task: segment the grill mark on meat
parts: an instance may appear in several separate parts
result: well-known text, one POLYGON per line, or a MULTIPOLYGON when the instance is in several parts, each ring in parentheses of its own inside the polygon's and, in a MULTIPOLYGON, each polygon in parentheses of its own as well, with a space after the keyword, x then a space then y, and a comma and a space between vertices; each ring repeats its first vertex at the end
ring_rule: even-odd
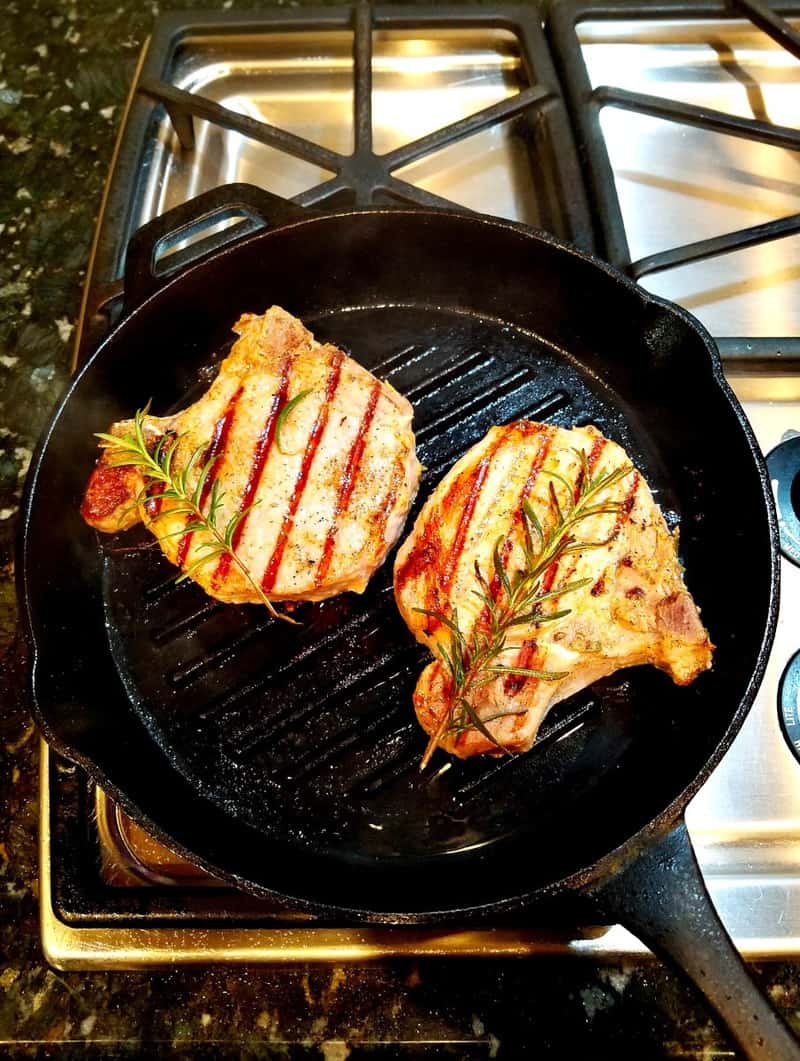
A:
MULTIPOLYGON (((250 472, 239 505, 239 512, 244 511, 252 502, 261 480, 274 439, 277 426, 277 419, 287 397, 291 371, 295 354, 289 353, 282 358, 280 376, 278 389, 274 397, 263 429, 258 439, 251 462, 250 472)), ((220 557, 212 579, 212 585, 216 588, 225 580, 230 570, 232 559, 228 552, 220 557)), ((249 516, 244 516, 236 528, 232 541, 233 550, 238 548, 249 516)))
MULTIPOLYGON (((433 511, 425 522, 415 540, 414 547, 410 550, 403 563, 396 570, 394 579, 396 592, 401 593, 407 582, 418 579, 427 571, 433 572, 434 577, 426 595, 425 604, 429 611, 437 610, 439 599, 439 585, 435 577, 435 564, 441 558, 444 551, 444 544, 441 537, 441 522, 437 512, 433 511)), ((442 511, 448 511, 469 480, 469 476, 457 478, 450 487, 442 507, 442 511)), ((439 624, 429 616, 427 632, 432 633, 439 624)), ((488 456, 478 467, 483 469, 484 478, 488 467, 488 456)), ((473 502, 477 504, 477 492, 473 502)), ((462 514, 463 521, 466 508, 462 514)))
MULTIPOLYGON (((520 675, 510 675, 504 679, 503 690, 506 695, 516 695, 528 681, 537 681, 541 680, 520 675)), ((524 644, 513 665, 530 669, 540 666, 540 661, 536 658, 535 643, 534 641, 534 652, 527 652, 524 644)), ((606 443, 606 439, 601 437, 596 439, 587 458, 587 464, 590 474, 594 472, 606 443)), ((559 571, 559 560, 557 559, 547 569, 542 580, 542 592, 548 592, 552 589, 559 571)), ((572 554, 569 570, 564 574, 562 584, 567 584, 574 573, 578 563, 579 554, 572 554)), ((518 730, 524 721, 524 716, 516 716, 513 727, 518 730)), ((552 601, 552 611, 557 610, 560 597, 554 597, 552 601)))
MULTIPOLYGON (((605 544, 613 542, 619 535, 624 525, 630 516, 635 503, 635 498, 641 478, 638 471, 634 471, 631 482, 616 517, 613 529, 605 544)), ((605 591, 605 579, 602 575, 590 590, 591 596, 597 596, 605 591)), ((578 554, 573 559, 569 571, 564 578, 564 583, 568 582, 574 573, 578 563, 578 554)), ((626 557, 621 563, 627 562, 626 566, 630 565, 630 558, 626 557)), ((558 604, 560 598, 553 598, 554 605, 558 604)))
MULTIPOLYGON (((199 501, 200 510, 203 510, 207 502, 220 468, 223 464, 225 451, 235 414, 236 406, 243 391, 241 383, 236 392, 232 395, 222 416, 217 420, 212 437, 203 458, 204 465, 210 461, 214 462, 204 482, 199 501)), ((176 557, 176 565, 182 568, 187 558, 193 537, 193 532, 189 532, 181 538, 176 557)), ((190 524, 194 517, 188 515, 184 524, 190 524)))
POLYGON ((380 513, 375 521, 375 532, 378 540, 384 540, 386 527, 397 500, 398 491, 404 477, 404 461, 398 458, 395 462, 388 490, 380 513))
POLYGON ((449 588, 462 553, 478 501, 493 460, 500 446, 507 438, 513 429, 513 425, 503 433, 499 433, 493 445, 479 464, 473 477, 453 542, 440 577, 440 584, 444 592, 449 588))
MULTIPOLYGON (((514 666, 525 668, 531 668, 535 664, 537 649, 537 640, 534 638, 530 638, 523 641, 517 656, 514 666)), ((505 679, 504 686, 505 693, 515 693, 521 689, 527 680, 525 676, 519 675, 511 675, 505 679)))
POLYGON ((619 535, 623 526, 630 517, 635 501, 641 477, 638 471, 634 470, 629 487, 624 500, 617 515, 614 528, 610 537, 609 541, 615 540, 619 535))
POLYGON ((405 460, 396 458, 386 495, 380 510, 373 519, 374 529, 374 540, 383 543, 386 539, 386 528, 397 502, 398 493, 405 476, 405 460))
MULTIPOLYGON (((587 458, 587 464, 590 474, 594 472, 604 449, 607 441, 604 437, 596 439, 587 458)), ((547 593, 552 589, 559 570, 560 561, 556 560, 548 569, 543 579, 543 589, 547 593)), ((569 570, 564 576, 563 584, 567 583, 574 573, 579 559, 579 554, 572 554, 569 570)), ((552 598, 553 610, 556 610, 560 597, 552 598)))
MULTIPOLYGON (((540 433, 545 435, 535 455, 527 478, 524 484, 501 550, 501 560, 505 570, 513 546, 515 533, 522 523, 523 513, 523 502, 527 500, 540 473, 544 462, 548 455, 556 432, 555 428, 537 425, 540 433)), ((500 576, 495 572, 490 583, 489 592, 492 601, 497 601, 501 584, 500 576)), ((486 625, 489 619, 489 606, 484 606, 476 622, 481 625, 486 625)))
MULTIPOLYGON (((636 493, 640 482, 639 472, 634 472, 629 488, 617 514, 614 527, 605 544, 610 544, 618 537, 634 506, 636 493)), ((579 561, 580 554, 573 554, 569 570, 565 573, 562 584, 567 584, 574 574, 579 561)), ((601 576, 590 591, 592 595, 596 596, 605 591, 605 579, 601 576)), ((560 597, 554 597, 553 601, 554 611, 560 601, 560 597)), ((590 470, 594 470, 593 465, 590 464, 590 470)))
POLYGON ((357 481, 360 467, 366 445, 366 441, 374 416, 382 388, 381 382, 377 379, 372 387, 367 405, 356 437, 352 443, 334 507, 331 525, 326 536, 322 554, 315 578, 315 586, 319 587, 328 573, 333 556, 339 528, 339 521, 347 510, 357 481))
MULTIPOLYGON (((438 601, 447 593, 460 560, 478 501, 494 458, 501 445, 515 429, 517 425, 512 424, 503 432, 499 432, 489 451, 479 463, 470 480, 468 476, 464 484, 470 483, 451 548, 447 554, 445 565, 431 586, 431 596, 425 604, 430 612, 438 609, 438 601)), ((443 505, 443 510, 448 512, 452 499, 452 495, 463 485, 458 480, 443 505)), ((431 632, 441 625, 436 618, 431 617, 431 632)))
MULTIPOLYGON (((500 550, 500 558, 504 571, 507 567, 508 560, 513 546, 513 531, 516 520, 512 518, 512 523, 507 535, 500 550)), ((491 580, 489 587, 489 596, 495 604, 499 595, 501 583, 499 575, 495 572, 491 580)), ((488 605, 485 604, 477 619, 477 625, 484 626, 489 622, 490 610, 488 605)))
MULTIPOLYGON (((448 542, 447 533, 451 525, 446 521, 443 529, 438 513, 432 513, 429 518, 429 523, 433 524, 434 533, 428 534, 427 524, 420 542, 420 552, 419 563, 414 565, 414 577, 422 577, 424 584, 420 587, 424 592, 423 603, 428 612, 438 612, 446 607, 447 597, 437 571, 453 538, 448 542)), ((473 486, 475 469, 472 469, 453 481, 444 499, 442 510, 444 514, 460 510, 463 519, 466 503, 473 486)), ((429 616, 427 633, 431 633, 439 627, 439 622, 433 616, 429 616)))
POLYGON ((327 426, 330 409, 339 382, 344 355, 341 351, 335 350, 332 357, 324 398, 311 432, 303 456, 301 466, 272 554, 267 564, 262 580, 262 589, 266 595, 273 589, 288 538, 293 528, 295 515, 307 483, 309 471, 321 439, 327 426))
MULTIPOLYGON (((553 587, 559 571, 560 561, 557 559, 549 566, 544 575, 542 583, 543 592, 549 592, 553 587)), ((606 441, 603 437, 595 441, 587 459, 588 466, 590 473, 594 471, 604 448, 606 441)), ((578 556, 574 554, 570 566, 570 570, 563 581, 568 581, 577 566, 578 556)), ((553 598, 554 611, 559 598, 553 598)))
POLYGON ((434 563, 441 550, 441 524, 438 514, 434 512, 425 523, 413 549, 409 551, 404 562, 397 570, 395 577, 396 591, 399 593, 408 581, 416 579, 428 568, 434 563))

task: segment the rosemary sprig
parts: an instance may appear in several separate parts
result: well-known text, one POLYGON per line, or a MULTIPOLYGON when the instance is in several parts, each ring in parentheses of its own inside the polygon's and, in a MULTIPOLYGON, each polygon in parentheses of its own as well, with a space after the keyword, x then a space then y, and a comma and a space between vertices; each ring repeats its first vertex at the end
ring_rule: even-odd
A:
POLYGON ((592 580, 584 578, 545 591, 542 579, 549 568, 567 554, 604 546, 610 541, 579 541, 574 533, 580 523, 590 517, 620 512, 621 503, 602 500, 601 495, 634 471, 630 463, 592 477, 585 452, 576 450, 581 465, 576 486, 555 470, 542 470, 548 477, 548 515, 541 521, 527 499, 522 502, 523 567, 509 577, 502 558, 503 538, 498 538, 493 551, 492 563, 498 591, 494 592, 476 560, 475 569, 477 588, 473 590, 489 620, 485 623, 477 621, 468 635, 461 627, 456 609, 451 614, 415 609, 434 618, 449 630, 449 638, 437 645, 438 653, 450 676, 452 691, 440 724, 431 736, 419 768, 424 770, 443 736, 475 729, 502 752, 507 751, 486 727, 489 721, 524 713, 515 711, 502 712, 487 719, 481 719, 473 702, 474 692, 502 675, 556 681, 568 674, 502 664, 497 661, 506 648, 508 633, 517 625, 537 627, 565 617, 571 608, 548 612, 542 606, 548 601, 579 590, 592 580), (566 497, 559 499, 556 483, 563 485, 566 497))
POLYGON ((106 433, 97 433, 111 459, 109 463, 115 467, 134 467, 143 474, 145 485, 134 503, 138 507, 154 497, 172 502, 168 508, 152 515, 152 523, 164 516, 184 515, 189 518, 180 529, 158 537, 165 538, 199 532, 209 536, 196 547, 204 553, 175 579, 180 582, 190 577, 211 560, 227 554, 262 603, 275 618, 293 624, 297 621, 284 613, 277 611, 234 548, 233 541, 238 526, 259 502, 239 511, 221 528, 218 519, 224 496, 215 480, 212 484, 204 507, 204 489, 218 457, 213 457, 201 464, 201 455, 208 450, 207 444, 196 448, 182 468, 173 467, 174 457, 183 436, 163 434, 152 448, 147 443, 143 429, 147 408, 136 412, 131 433, 119 437, 106 433), (151 493, 154 484, 161 484, 163 488, 156 496, 151 493))

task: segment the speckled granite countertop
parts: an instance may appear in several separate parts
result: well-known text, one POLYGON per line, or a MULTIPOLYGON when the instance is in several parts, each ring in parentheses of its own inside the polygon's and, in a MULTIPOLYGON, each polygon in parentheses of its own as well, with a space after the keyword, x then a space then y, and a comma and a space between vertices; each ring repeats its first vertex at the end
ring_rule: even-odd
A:
MULTIPOLYGON (((37 741, 27 709, 15 630, 12 545, 20 489, 35 440, 66 378, 85 265, 116 128, 140 46, 160 9, 249 7, 246 3, 133 3, 127 0, 85 0, 71 5, 50 0, 18 0, 0 14, 0 553, 0 732, 6 763, 0 775, 0 1050, 5 1054, 154 1055, 341 1058, 365 1054, 473 1057, 712 1057, 726 1054, 726 1046, 706 1014, 673 975, 654 962, 599 967, 582 960, 398 962, 369 966, 275 969, 179 969, 158 973, 56 973, 44 964, 38 939, 36 840, 37 794, 37 741)), ((800 964, 762 966, 757 972, 777 1006, 800 1027, 800 964)))

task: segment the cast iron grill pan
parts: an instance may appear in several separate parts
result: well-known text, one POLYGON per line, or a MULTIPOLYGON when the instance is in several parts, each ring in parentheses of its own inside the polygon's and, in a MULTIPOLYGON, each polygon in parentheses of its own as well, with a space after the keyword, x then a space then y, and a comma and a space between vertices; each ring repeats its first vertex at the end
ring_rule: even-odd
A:
POLYGON ((760 458, 706 339, 690 318, 552 239, 509 224, 436 212, 376 210, 296 221, 249 238, 195 265, 158 290, 133 288, 135 307, 77 378, 44 439, 27 492, 23 588, 37 652, 34 684, 42 726, 57 746, 85 763, 146 824, 228 879, 311 903, 404 918, 522 901, 533 892, 589 866, 669 809, 720 753, 753 695, 771 632, 774 582, 773 526, 760 458), (320 339, 335 342, 410 398, 425 477, 412 516, 449 465, 493 424, 528 417, 564 425, 593 423, 625 447, 649 481, 669 519, 679 519, 688 580, 717 646, 715 669, 684 690, 650 667, 624 671, 562 704, 548 717, 534 752, 512 759, 467 761, 420 775, 415 767, 425 743, 410 702, 414 681, 428 657, 407 632, 392 602, 391 557, 364 593, 297 608, 300 630, 270 620, 260 608, 219 606, 192 585, 174 586, 173 570, 141 530, 101 540, 79 520, 78 505, 96 450, 91 434, 152 400, 157 414, 181 407, 201 393, 241 311, 262 311, 275 302, 306 321, 320 339))

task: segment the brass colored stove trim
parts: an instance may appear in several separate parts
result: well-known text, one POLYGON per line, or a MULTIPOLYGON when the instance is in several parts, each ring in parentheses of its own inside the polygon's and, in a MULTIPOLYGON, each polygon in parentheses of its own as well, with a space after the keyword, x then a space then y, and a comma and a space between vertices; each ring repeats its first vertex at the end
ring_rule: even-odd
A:
MULTIPOLYGON (((452 957, 517 958, 572 955, 602 962, 653 956, 636 937, 620 926, 588 928, 571 933, 518 928, 455 930, 394 926, 335 928, 314 925, 236 928, 202 927, 152 928, 133 926, 76 927, 61 921, 53 907, 50 848, 49 750, 45 740, 40 740, 40 934, 45 960, 59 970, 109 970, 169 967, 178 964, 211 965, 330 963, 363 963, 392 958, 447 958, 452 957)), ((761 961, 792 957, 800 951, 800 937, 792 933, 780 940, 770 936, 740 936, 736 946, 745 959, 761 961)), ((716 903, 724 908, 725 886, 712 890, 716 903)), ((755 886, 766 893, 772 883, 769 878, 759 877, 755 886)), ((134 882, 146 886, 140 876, 134 882)))
POLYGON ((40 925, 43 953, 49 965, 62 970, 112 970, 169 966, 179 964, 356 963, 399 957, 522 957, 576 953, 615 957, 642 952, 641 944, 626 932, 628 947, 615 935, 616 947, 609 951, 601 941, 619 930, 589 929, 583 939, 572 939, 568 933, 545 934, 541 931, 487 928, 464 930, 394 926, 339 928, 312 926, 271 928, 159 927, 74 927, 59 919, 53 907, 50 850, 49 750, 43 739, 40 748, 40 925))

